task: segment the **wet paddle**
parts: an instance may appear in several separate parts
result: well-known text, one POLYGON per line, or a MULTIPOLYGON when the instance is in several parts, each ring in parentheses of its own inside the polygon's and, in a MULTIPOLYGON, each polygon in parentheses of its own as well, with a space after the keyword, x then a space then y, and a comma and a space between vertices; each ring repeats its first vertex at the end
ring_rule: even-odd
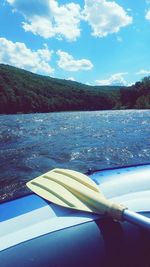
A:
POLYGON ((105 198, 103 194, 99 190, 99 188, 92 179, 85 175, 81 173, 74 171, 66 169, 54 169, 28 182, 27 185, 32 191, 47 200, 53 203, 64 207, 78 210, 88 212, 110 216, 114 219, 121 221, 125 220, 138 225, 146 228, 150 230, 150 219, 144 216, 129 210, 125 207, 119 204, 111 202, 111 201, 105 198))

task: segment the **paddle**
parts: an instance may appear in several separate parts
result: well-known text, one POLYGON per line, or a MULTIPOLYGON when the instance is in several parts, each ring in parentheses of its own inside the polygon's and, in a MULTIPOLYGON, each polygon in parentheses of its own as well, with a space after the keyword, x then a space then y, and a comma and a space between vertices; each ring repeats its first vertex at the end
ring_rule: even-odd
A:
POLYGON ((66 169, 54 169, 28 182, 27 186, 34 192, 45 199, 53 203, 64 207, 92 213, 101 214, 107 215, 112 217, 113 219, 121 221, 125 220, 138 225, 146 228, 150 230, 150 219, 142 215, 136 213, 129 210, 125 207, 119 204, 112 202, 105 198, 103 194, 99 191, 99 187, 87 176, 81 173, 74 171, 66 169))

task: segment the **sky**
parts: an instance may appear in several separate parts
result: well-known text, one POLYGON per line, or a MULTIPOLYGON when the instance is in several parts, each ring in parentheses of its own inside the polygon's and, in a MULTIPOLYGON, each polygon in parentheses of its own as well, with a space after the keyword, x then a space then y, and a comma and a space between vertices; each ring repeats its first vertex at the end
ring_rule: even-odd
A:
POLYGON ((117 0, 113 1, 101 0, 74 0, 70 1, 60 0, 0 0, 0 63, 12 65, 35 73, 62 79, 68 79, 91 85, 130 85, 140 80, 144 77, 150 75, 150 0, 117 0))

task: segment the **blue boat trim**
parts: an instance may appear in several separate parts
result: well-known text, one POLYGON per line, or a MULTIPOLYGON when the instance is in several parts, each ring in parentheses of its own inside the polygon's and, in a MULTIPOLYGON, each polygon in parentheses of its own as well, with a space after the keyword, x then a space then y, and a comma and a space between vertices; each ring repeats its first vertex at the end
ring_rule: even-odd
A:
POLYGON ((32 195, 30 195, 13 200, 13 204, 12 206, 12 201, 8 201, 0 205, 0 222, 13 218, 32 211, 38 209, 47 205, 47 204, 43 199, 36 195, 30 194, 32 195))
POLYGON ((148 163, 144 163, 136 164, 127 165, 112 167, 97 169, 95 169, 89 168, 87 172, 85 173, 88 175, 95 174, 93 173, 104 171, 119 170, 119 169, 132 168, 143 166, 148 166, 146 165, 150 166, 150 165, 149 161, 148 163))

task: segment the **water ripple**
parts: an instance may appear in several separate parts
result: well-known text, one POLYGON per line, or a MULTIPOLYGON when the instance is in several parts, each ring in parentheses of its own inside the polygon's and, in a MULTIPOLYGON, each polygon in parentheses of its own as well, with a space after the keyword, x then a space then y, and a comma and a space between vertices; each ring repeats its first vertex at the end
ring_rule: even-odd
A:
POLYGON ((1 190, 0 188, 1 199, 5 199, 12 196, 26 192, 25 185, 26 181, 56 167, 74 169, 85 173, 90 168, 97 169, 109 167, 128 165, 142 163, 150 162, 150 110, 141 111, 129 110, 127 111, 107 111, 85 112, 74 112, 58 113, 40 114, 18 115, 7 115, 0 116, 0 166, 1 170, 0 175, 0 180, 1 190))

